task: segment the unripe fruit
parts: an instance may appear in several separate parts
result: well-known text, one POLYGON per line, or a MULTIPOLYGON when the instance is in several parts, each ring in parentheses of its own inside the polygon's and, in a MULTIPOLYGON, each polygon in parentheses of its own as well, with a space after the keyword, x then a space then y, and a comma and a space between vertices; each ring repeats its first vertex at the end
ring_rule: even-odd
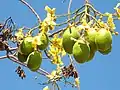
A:
POLYGON ((92 48, 92 51, 96 51, 97 47, 96 49, 95 39, 97 34, 97 32, 94 28, 90 28, 87 32, 86 30, 86 39, 89 43, 91 48, 92 48))
POLYGON ((78 29, 74 27, 70 27, 72 28, 69 28, 65 31, 63 35, 63 39, 62 44, 65 51, 66 52, 70 54, 72 54, 73 44, 74 46, 75 42, 74 40, 71 40, 71 38, 78 39, 80 36, 77 30, 78 29))
POLYGON ((41 50, 43 50, 47 48, 49 41, 48 36, 44 33, 39 33, 41 34, 37 37, 41 38, 39 39, 41 43, 42 44, 38 45, 38 48, 41 50))
POLYGON ((34 38, 30 37, 26 37, 23 41, 20 46, 20 50, 23 54, 28 55, 35 49, 32 47, 32 39, 34 38))
POLYGON ((78 63, 83 63, 87 61, 89 57, 90 53, 90 50, 89 45, 85 44, 87 43, 82 43, 76 42, 73 47, 73 55, 75 59, 78 63))
POLYGON ((32 71, 37 71, 39 68, 41 64, 42 60, 42 56, 40 52, 36 51, 35 51, 31 53, 30 53, 27 59, 27 67, 32 71))
POLYGON ((112 46, 111 44, 110 48, 104 51, 101 51, 99 50, 100 53, 104 55, 108 55, 111 51, 112 50, 112 46))
POLYGON ((96 45, 98 50, 103 51, 104 51, 110 48, 110 47, 112 43, 112 37, 111 32, 107 30, 102 28, 103 29, 100 29, 97 33, 95 41, 96 45))
POLYGON ((93 49, 95 48, 90 46, 92 45, 89 45, 90 49, 90 54, 88 58, 87 62, 92 60, 95 54, 96 50, 97 49, 93 49))
POLYGON ((19 51, 18 54, 18 60, 21 62, 26 62, 27 60, 27 56, 23 54, 22 55, 19 51))

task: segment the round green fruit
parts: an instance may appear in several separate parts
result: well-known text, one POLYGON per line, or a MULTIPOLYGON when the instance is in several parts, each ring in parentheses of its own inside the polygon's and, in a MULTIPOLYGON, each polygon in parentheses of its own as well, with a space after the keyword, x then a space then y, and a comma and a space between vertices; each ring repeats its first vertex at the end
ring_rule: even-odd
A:
POLYGON ((95 40, 97 33, 97 31, 93 28, 92 28, 87 31, 86 32, 86 39, 89 43, 93 51, 96 50, 97 48, 96 47, 95 40), (95 50, 93 50, 93 49, 94 49, 95 50))
POLYGON ((100 29, 97 33, 95 40, 96 45, 98 50, 103 51, 104 51, 110 48, 110 47, 112 43, 112 37, 111 32, 107 30, 102 28, 103 29, 100 29))
POLYGON ((86 37, 88 42, 91 43, 95 44, 95 38, 97 34, 97 31, 93 28, 92 30, 92 28, 86 31, 86 37))
POLYGON ((32 42, 33 38, 31 37, 26 37, 23 41, 20 46, 20 50, 23 54, 28 55, 32 52, 33 52, 34 48, 33 49, 32 42))
POLYGON ((73 47, 73 55, 75 59, 78 63, 83 63, 87 61, 89 57, 90 53, 90 49, 89 45, 88 45, 84 43, 82 43, 76 42, 73 47))
POLYGON ((39 68, 41 64, 42 60, 42 56, 40 52, 36 51, 35 51, 31 53, 30 53, 27 59, 27 67, 32 71, 37 71, 39 68))
POLYGON ((43 50, 47 48, 49 41, 48 37, 45 33, 41 33, 38 37, 40 41, 40 45, 38 45, 38 48, 41 50, 43 50))
POLYGON ((87 62, 92 60, 95 55, 96 49, 93 49, 95 48, 90 46, 92 45, 89 45, 90 49, 90 54, 88 58, 87 62))
POLYGON ((23 54, 22 55, 19 51, 18 54, 18 60, 21 62, 26 62, 27 60, 27 56, 23 54))
POLYGON ((63 39, 62 44, 65 51, 66 52, 69 54, 72 54, 73 44, 74 46, 75 42, 74 40, 71 40, 71 38, 78 39, 80 36, 77 30, 77 28, 73 27, 69 28, 66 28, 68 29, 64 32, 63 37, 63 39))
POLYGON ((111 51, 112 50, 112 46, 111 44, 110 48, 104 51, 101 51, 99 50, 100 53, 104 55, 108 55, 111 51))

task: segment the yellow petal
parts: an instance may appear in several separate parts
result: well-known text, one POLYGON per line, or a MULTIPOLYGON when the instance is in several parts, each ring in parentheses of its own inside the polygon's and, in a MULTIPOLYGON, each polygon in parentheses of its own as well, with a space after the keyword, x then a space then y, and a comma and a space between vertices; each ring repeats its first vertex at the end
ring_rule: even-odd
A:
POLYGON ((33 39, 32 44, 32 45, 35 51, 37 49, 38 39, 36 35, 33 39))
POLYGON ((45 10, 48 11, 46 12, 51 14, 51 15, 55 14, 55 12, 56 8, 51 9, 50 7, 46 6, 45 5, 45 10))
POLYGON ((53 7, 52 12, 51 14, 55 14, 55 12, 56 8, 54 8, 53 7))
POLYGON ((80 85, 80 83, 79 78, 75 78, 75 84, 78 88, 80 85))
POLYGON ((56 71, 54 69, 51 73, 52 76, 55 76, 56 75, 56 71))
POLYGON ((52 11, 50 7, 46 6, 45 5, 45 9, 48 13, 52 13, 50 12, 52 11))

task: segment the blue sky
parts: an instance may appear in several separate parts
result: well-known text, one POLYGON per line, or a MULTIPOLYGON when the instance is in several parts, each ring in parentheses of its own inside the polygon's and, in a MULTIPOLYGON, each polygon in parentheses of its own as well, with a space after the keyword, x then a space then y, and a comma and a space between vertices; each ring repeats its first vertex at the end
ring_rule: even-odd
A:
MULTIPOLYGON (((76 64, 76 66, 80 76, 81 88, 81 90, 120 90, 120 51, 120 35, 116 36, 113 36, 113 45, 112 52, 108 55, 104 56, 99 53, 96 53, 96 55, 92 61, 81 65, 80 64, 76 64)), ((16 73, 15 74, 15 70, 18 65, 19 64, 16 64, 7 59, 5 59, 0 61, 0 90, 42 90, 43 87, 45 87, 40 85, 37 83, 42 82, 46 80, 41 76, 39 78, 39 75, 30 71, 29 69, 24 68, 25 72, 27 75, 27 76, 24 80, 20 79, 16 73), (36 80, 35 81, 35 76, 38 76, 38 79, 36 80)), ((0 3, 0 22, 4 22, 10 15, 18 27, 24 26, 31 27, 32 27, 37 23, 37 19, 36 18, 27 7, 22 4, 19 0, 1 0, 0 3)), ((67 13, 68 0, 64 3, 62 3, 62 0, 27 0, 35 9, 41 17, 42 19, 43 20, 46 15, 46 12, 44 11, 44 7, 47 5, 51 7, 56 8, 56 13, 59 14, 67 13)), ((113 12, 113 7, 119 2, 120 2, 119 0, 90 0, 96 8, 102 12, 113 12)), ((78 8, 82 5, 84 0, 73 0, 71 10, 74 10, 78 8)), ((51 70, 55 68, 55 67, 51 65, 46 60, 45 63, 41 64, 44 69, 51 70), (45 64, 47 63, 48 65, 45 64)), ((120 32, 120 21, 116 21, 116 31, 120 32)), ((71 88, 71 86, 65 87, 62 84, 62 90, 68 90, 66 89, 72 90, 76 90, 75 88, 71 88)), ((0 55, 3 55, 3 52, 0 52, 0 55)), ((64 59, 67 60, 67 58, 64 59)))

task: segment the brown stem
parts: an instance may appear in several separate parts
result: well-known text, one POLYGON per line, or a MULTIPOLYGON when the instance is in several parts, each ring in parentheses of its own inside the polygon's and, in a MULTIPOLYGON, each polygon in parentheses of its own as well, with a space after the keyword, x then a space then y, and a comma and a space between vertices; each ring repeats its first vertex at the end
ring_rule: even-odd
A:
POLYGON ((37 18, 39 23, 41 23, 41 21, 40 17, 32 7, 33 6, 31 6, 24 0, 19 0, 28 7, 34 14, 37 18))
POLYGON ((49 37, 53 37, 54 35, 66 30, 66 26, 65 28, 63 28, 55 32, 50 35, 49 36, 49 37))
MULTIPOLYGON (((10 60, 21 65, 25 67, 27 67, 27 65, 26 64, 19 61, 18 58, 13 55, 4 55, 6 56, 1 56, 0 59, 4 59, 9 57, 10 60)), ((46 71, 40 68, 38 68, 40 69, 36 71, 36 72, 41 74, 45 76, 50 74, 46 71)))
POLYGON ((0 58, 1 60, 7 58, 6 54, 5 56, 0 56, 0 58))
MULTIPOLYGON (((17 63, 26 67, 27 67, 27 65, 18 61, 18 58, 12 55, 9 57, 14 58, 11 60, 17 63)), ((40 69, 36 71, 36 72, 41 74, 45 76, 50 74, 46 71, 40 68, 38 68, 40 69)))
MULTIPOLYGON (((65 31, 68 27, 64 27, 64 28, 58 30, 50 35, 49 36, 49 37, 53 37, 54 35, 65 31)), ((77 25, 81 22, 78 21, 74 24, 77 25)))

